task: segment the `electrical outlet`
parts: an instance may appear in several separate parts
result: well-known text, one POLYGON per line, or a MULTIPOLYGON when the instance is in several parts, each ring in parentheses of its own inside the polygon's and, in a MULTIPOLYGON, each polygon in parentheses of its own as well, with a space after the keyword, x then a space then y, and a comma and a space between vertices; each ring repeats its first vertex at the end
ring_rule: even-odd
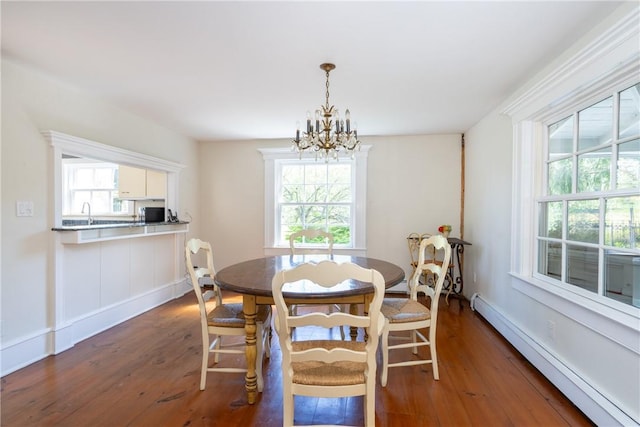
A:
POLYGON ((476 271, 475 273, 474 271, 473 276, 473 283, 476 283, 477 281, 476 271))
POLYGON ((547 329, 548 337, 553 341, 555 341, 556 337, 556 325, 554 321, 550 320, 548 320, 547 323, 547 329))

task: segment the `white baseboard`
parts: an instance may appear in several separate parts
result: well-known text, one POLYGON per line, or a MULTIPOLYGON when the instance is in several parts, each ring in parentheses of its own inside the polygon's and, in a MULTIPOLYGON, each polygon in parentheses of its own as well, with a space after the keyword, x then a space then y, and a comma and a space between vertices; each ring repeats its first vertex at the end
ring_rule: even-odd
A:
POLYGON ((50 355, 54 355, 73 347, 77 343, 125 321, 181 296, 193 289, 184 279, 158 288, 152 291, 104 308, 75 319, 56 329, 46 329, 6 344, 0 350, 1 371, 0 376, 4 376, 40 360, 50 355))
POLYGON ((613 403, 604 396, 584 378, 580 377, 551 353, 525 333, 506 316, 479 295, 474 294, 472 308, 479 313, 532 364, 588 417, 598 426, 640 426, 639 424, 622 411, 613 403))

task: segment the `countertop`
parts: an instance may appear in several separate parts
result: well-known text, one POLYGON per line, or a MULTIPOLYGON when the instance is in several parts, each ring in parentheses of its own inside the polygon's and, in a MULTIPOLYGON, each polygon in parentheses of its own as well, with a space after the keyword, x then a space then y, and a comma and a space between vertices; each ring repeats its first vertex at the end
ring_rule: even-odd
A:
POLYGON ((170 225, 189 224, 189 221, 167 222, 142 222, 120 221, 112 221, 96 220, 92 225, 87 225, 87 220, 73 220, 68 222, 64 220, 62 226, 53 227, 52 231, 75 231, 96 229, 115 228, 128 228, 152 226, 170 225))

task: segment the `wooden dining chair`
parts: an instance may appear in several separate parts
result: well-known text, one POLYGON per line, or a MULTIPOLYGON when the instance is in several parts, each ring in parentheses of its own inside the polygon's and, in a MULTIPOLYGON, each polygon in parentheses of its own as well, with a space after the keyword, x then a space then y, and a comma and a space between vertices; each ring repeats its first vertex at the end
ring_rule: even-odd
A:
MULTIPOLYGON (((415 271, 417 267, 419 260, 419 253, 420 245, 421 241, 431 236, 431 234, 427 233, 420 234, 415 232, 408 235, 407 239, 408 247, 411 261, 412 275, 415 271)), ((424 272, 423 277, 423 283, 428 283, 430 278, 428 272, 424 272)))
POLYGON ((381 381, 383 387, 387 385, 388 369, 393 367, 408 366, 431 363, 435 380, 439 379, 436 345, 436 338, 438 307, 439 300, 451 256, 451 248, 446 238, 440 235, 435 235, 423 239, 420 243, 417 265, 409 282, 410 293, 408 298, 385 298, 382 304, 381 311, 385 321, 382 337, 382 355, 383 363, 381 381), (424 359, 420 358, 393 363, 389 362, 391 350, 411 348, 414 355, 418 355, 418 349, 422 346, 430 346, 430 359, 424 359), (434 287, 420 282, 420 277, 427 271, 435 280, 434 287), (409 332, 408 337, 391 336, 391 332, 405 331, 409 332), (409 342, 403 342, 393 345, 389 343, 391 338, 398 339, 408 338, 409 342), (433 253, 441 254, 442 263, 436 263, 433 259, 433 253), (419 299, 419 294, 423 294, 430 300, 426 306, 419 299), (420 330, 428 327, 428 339, 420 330))
MULTIPOLYGON (((420 245, 421 241, 432 236, 432 234, 426 233, 421 234, 415 233, 411 233, 407 238, 411 261, 412 273, 416 270, 419 261, 420 245)), ((448 297, 455 285, 453 279, 453 259, 450 259, 444 272, 448 290, 446 301, 448 305, 448 297)), ((431 246, 429 255, 427 253, 425 259, 441 266, 443 265, 442 254, 435 251, 431 246)), ((427 284, 431 286, 435 286, 436 282, 435 278, 428 270, 424 270, 422 276, 422 283, 427 284)))
POLYGON ((375 426, 375 418, 376 352, 380 333, 384 322, 380 314, 380 307, 384 296, 385 282, 380 272, 350 263, 339 264, 332 261, 323 261, 317 264, 306 263, 289 270, 284 270, 275 274, 272 281, 272 291, 276 309, 275 327, 278 334, 282 355, 283 413, 283 426, 292 426, 294 419, 294 395, 324 397, 364 396, 364 417, 366 426, 375 426), (368 313, 357 315, 340 312, 329 313, 315 312, 298 315, 292 314, 283 295, 283 288, 286 284, 301 281, 308 281, 329 289, 341 285, 346 279, 372 284, 374 295, 368 309, 368 313), (330 329, 339 325, 363 328, 367 331, 368 337, 367 341, 326 340, 319 339, 295 340, 292 336, 293 328, 312 326, 330 329))
MULTIPOLYGON (((318 229, 303 229, 299 231, 291 233, 289 237, 290 251, 292 256, 297 255, 322 254, 333 256, 334 237, 332 233, 318 229)), ((328 306, 329 311, 339 311, 348 312, 347 307, 336 304, 328 306)), ((291 309, 295 313, 301 304, 291 305, 291 309)), ((345 334, 343 328, 340 328, 341 339, 345 340, 345 334)), ((311 304, 305 304, 307 307, 311 304)))
MULTIPOLYGON (((246 367, 215 367, 219 362, 221 354, 234 354, 245 355, 245 340, 240 340, 227 344, 222 343, 224 337, 238 337, 245 336, 245 321, 242 309, 242 303, 223 303, 220 290, 213 280, 215 273, 211 244, 198 239, 194 238, 186 242, 185 253, 186 265, 193 288, 197 298, 199 307, 202 338, 202 358, 200 390, 205 390, 207 372, 219 372, 236 373, 247 372, 246 367), (206 260, 206 267, 195 267, 193 257, 202 258, 203 253, 206 260), (200 284, 204 278, 212 287, 204 291, 200 284), (209 366, 209 354, 214 354, 214 366, 209 366)), ((256 371, 258 392, 263 390, 262 364, 263 356, 270 357, 271 306, 265 305, 259 305, 256 321, 257 331, 257 356, 256 371)))

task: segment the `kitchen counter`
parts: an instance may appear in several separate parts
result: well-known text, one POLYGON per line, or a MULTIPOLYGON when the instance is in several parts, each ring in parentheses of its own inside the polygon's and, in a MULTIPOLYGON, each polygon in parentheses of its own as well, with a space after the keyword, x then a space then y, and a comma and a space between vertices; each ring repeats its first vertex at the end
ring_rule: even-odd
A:
POLYGON ((154 236, 166 234, 185 233, 188 231, 188 226, 189 222, 184 221, 174 222, 157 222, 149 223, 118 221, 108 221, 96 220, 94 224, 88 225, 86 220, 79 221, 64 221, 62 226, 53 227, 52 230, 58 232, 59 241, 64 244, 80 244, 132 238, 154 236))
POLYGON ((63 220, 63 225, 51 228, 54 231, 72 231, 109 228, 123 228, 140 227, 162 225, 190 224, 186 221, 170 222, 149 222, 151 223, 143 222, 122 221, 108 220, 96 220, 90 225, 88 225, 86 220, 63 220))

